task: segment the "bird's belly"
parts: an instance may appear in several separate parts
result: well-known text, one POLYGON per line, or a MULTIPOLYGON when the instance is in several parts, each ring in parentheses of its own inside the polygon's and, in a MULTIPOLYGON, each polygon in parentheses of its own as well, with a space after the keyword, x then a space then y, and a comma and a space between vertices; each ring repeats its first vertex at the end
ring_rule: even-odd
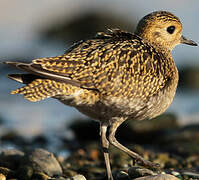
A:
POLYGON ((171 92, 160 91, 158 94, 143 100, 138 98, 129 99, 128 97, 124 97, 120 99, 116 98, 113 97, 106 102, 105 100, 104 104, 107 109, 103 111, 108 113, 109 118, 114 117, 123 117, 123 119, 141 120, 146 119, 150 119, 155 117, 165 112, 172 102, 175 94, 175 91, 171 92))
POLYGON ((155 117, 161 114, 168 108, 172 101, 175 94, 175 90, 173 93, 169 93, 165 92, 161 91, 163 92, 159 92, 159 94, 152 97, 147 100, 148 101, 144 100, 136 99, 137 98, 130 99, 127 97, 120 98, 116 97, 108 97, 102 101, 96 102, 96 103, 92 105, 80 104, 77 106, 75 106, 79 111, 88 116, 96 120, 104 121, 108 121, 113 118, 115 117, 119 117, 125 120, 127 119, 136 120, 150 119, 155 117))
POLYGON ((142 120, 148 118, 150 119, 159 115, 165 111, 169 106, 173 100, 176 90, 177 82, 176 85, 165 88, 156 94, 152 96, 145 97, 144 99, 140 98, 125 96, 121 95, 121 97, 110 96, 106 96, 95 98, 97 96, 87 92, 84 96, 85 91, 81 91, 84 92, 73 99, 69 100, 71 101, 65 100, 61 100, 63 103, 74 107, 84 114, 94 119, 102 121, 102 120, 107 121, 115 117, 119 117, 125 120, 127 119, 138 120, 142 120))
POLYGON ((169 92, 165 90, 163 91, 161 91, 156 95, 150 98, 147 104, 148 106, 147 112, 145 117, 143 118, 148 118, 150 119, 155 117, 165 112, 171 104, 175 95, 176 90, 170 91, 169 92))

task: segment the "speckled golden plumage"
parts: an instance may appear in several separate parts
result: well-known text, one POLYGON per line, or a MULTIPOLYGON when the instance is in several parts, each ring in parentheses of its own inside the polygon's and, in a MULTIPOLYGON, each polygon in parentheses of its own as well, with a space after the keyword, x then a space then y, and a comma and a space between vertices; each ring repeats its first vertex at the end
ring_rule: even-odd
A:
MULTIPOLYGON (((131 97, 144 97, 152 96, 164 87, 168 80, 170 80, 173 75, 175 68, 173 61, 169 61, 170 59, 161 58, 162 54, 159 54, 156 50, 145 43, 137 36, 117 29, 113 30, 109 30, 108 34, 101 35, 92 40, 82 41, 76 44, 63 55, 55 57, 36 59, 29 65, 35 68, 35 72, 38 69, 44 69, 50 72, 54 72, 69 78, 79 84, 80 87, 87 89, 95 89, 104 95, 121 96, 125 95, 131 97)), ((34 81, 29 86, 32 88, 34 81)), ((48 84, 53 86, 56 84, 48 84)), ((46 82, 43 80, 45 86, 46 82)))
POLYGON ((130 119, 139 119, 152 118, 164 112, 172 102, 176 89, 178 81, 178 72, 171 54, 171 50, 178 44, 182 43, 192 45, 197 45, 193 41, 188 40, 181 35, 182 27, 180 20, 171 13, 163 11, 157 11, 146 16, 140 21, 134 34, 117 29, 109 29, 106 33, 100 32, 92 39, 78 42, 66 51, 63 55, 55 57, 35 59, 31 64, 15 62, 5 62, 29 73, 26 75, 9 75, 10 78, 28 85, 11 92, 14 94, 24 94, 25 98, 31 101, 38 101, 49 97, 53 97, 68 105, 73 106, 83 113, 91 117, 100 121, 100 128, 101 138, 108 175, 108 179, 113 179, 111 173, 109 159, 107 150, 109 146, 109 142, 142 163, 143 165, 154 166, 154 164, 145 160, 135 153, 120 144, 115 138, 115 132, 118 126, 124 121, 130 119), (106 137, 107 126, 110 127, 108 140, 106 137))

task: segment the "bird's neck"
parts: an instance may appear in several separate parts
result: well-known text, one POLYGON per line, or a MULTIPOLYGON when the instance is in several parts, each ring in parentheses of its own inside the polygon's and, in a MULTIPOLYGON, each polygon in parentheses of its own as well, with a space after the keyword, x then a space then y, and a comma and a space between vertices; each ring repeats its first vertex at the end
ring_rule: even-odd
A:
POLYGON ((167 42, 161 40, 161 39, 155 37, 151 37, 153 36, 149 33, 140 33, 136 32, 134 33, 138 36, 144 41, 148 44, 156 49, 156 51, 160 52, 166 55, 172 54, 171 53, 172 49, 173 49, 172 45, 167 42))
POLYGON ((155 41, 157 42, 146 40, 148 39, 144 39, 145 42, 155 49, 158 53, 163 54, 167 57, 167 56, 171 56, 171 50, 169 47, 168 49, 166 45, 161 42, 155 41))
POLYGON ((152 47, 153 46, 156 50, 157 51, 160 53, 164 54, 166 56, 171 56, 171 50, 167 48, 165 48, 165 46, 160 43, 161 44, 154 43, 150 43, 152 47))

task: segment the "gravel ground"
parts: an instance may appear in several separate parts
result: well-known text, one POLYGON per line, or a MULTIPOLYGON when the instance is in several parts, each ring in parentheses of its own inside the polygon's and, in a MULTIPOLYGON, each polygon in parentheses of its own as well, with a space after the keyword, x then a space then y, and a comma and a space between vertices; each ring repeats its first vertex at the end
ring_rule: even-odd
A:
MULTIPOLYGON (((7 132, 1 135, 0 172, 0 180, 8 179, 17 180, 27 180, 31 179, 38 180, 56 179, 59 180, 86 180, 103 180, 107 179, 105 165, 99 142, 98 128, 98 124, 90 120, 76 122, 70 126, 75 135, 76 139, 67 139, 67 137, 57 137, 59 146, 53 148, 49 148, 52 141, 45 136, 41 135, 30 140, 28 140, 14 132, 7 132), (89 129, 89 134, 85 133, 85 129, 89 129), (49 149, 54 149, 51 153, 49 149)), ((171 114, 167 114, 153 120, 136 123, 131 121, 122 125, 118 131, 117 135, 120 142, 141 155, 146 159, 160 164, 160 169, 148 169, 137 164, 129 156, 117 149, 111 146, 110 151, 113 174, 115 180, 129 180, 133 179, 140 180, 151 179, 149 180, 186 179, 199 179, 199 125, 191 125, 184 127, 179 126, 175 116, 171 114)))

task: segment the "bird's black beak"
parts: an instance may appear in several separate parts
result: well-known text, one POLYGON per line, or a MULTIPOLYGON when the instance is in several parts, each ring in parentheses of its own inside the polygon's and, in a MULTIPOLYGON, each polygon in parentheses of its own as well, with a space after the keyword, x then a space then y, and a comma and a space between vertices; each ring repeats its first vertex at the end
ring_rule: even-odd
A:
POLYGON ((191 40, 186 39, 184 36, 181 36, 181 43, 184 44, 190 45, 193 46, 197 46, 199 45, 195 42, 191 40))

